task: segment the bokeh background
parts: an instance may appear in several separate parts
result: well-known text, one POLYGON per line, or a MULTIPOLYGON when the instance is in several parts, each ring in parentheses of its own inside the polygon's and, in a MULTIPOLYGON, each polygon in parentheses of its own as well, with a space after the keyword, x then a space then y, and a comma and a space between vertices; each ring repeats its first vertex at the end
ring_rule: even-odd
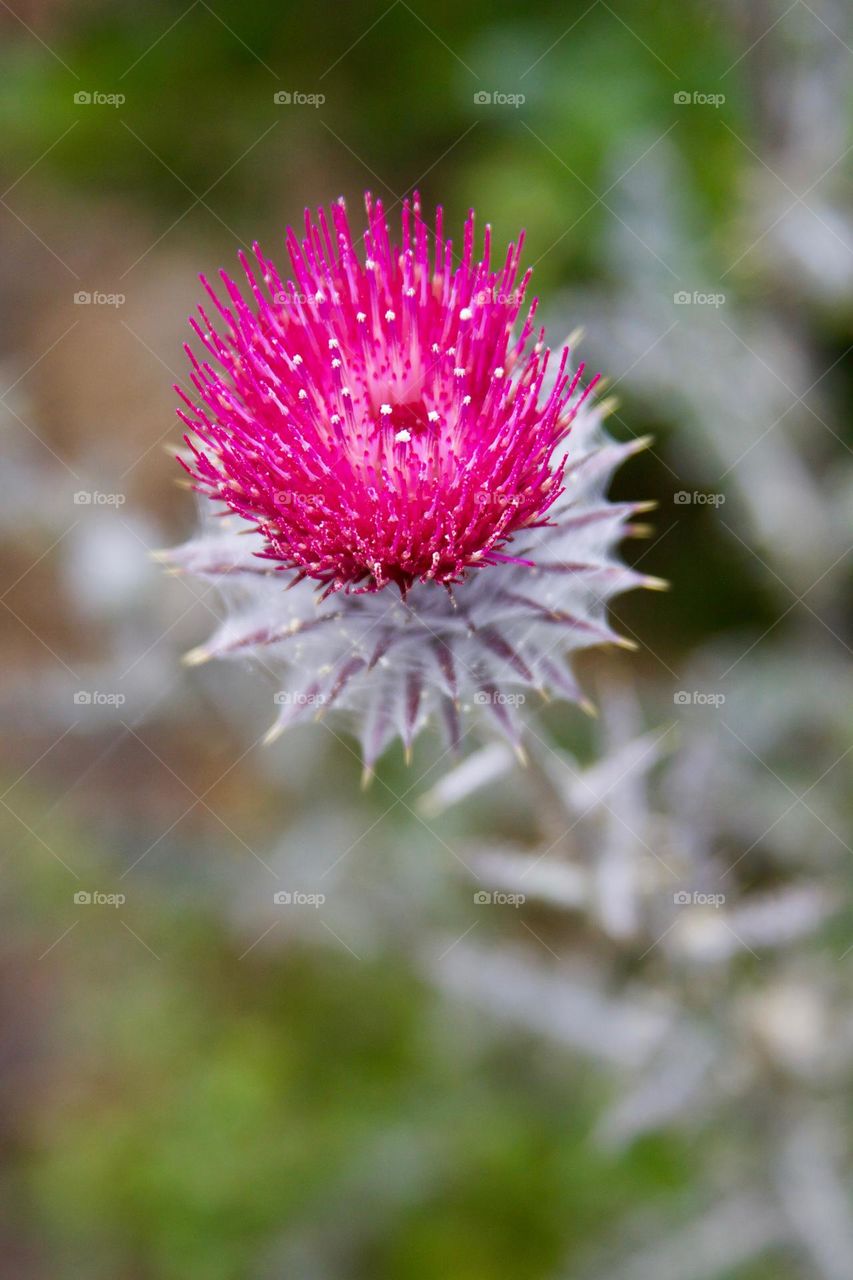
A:
POLYGON ((826 0, 505 3, 162 2, 15 0, 0 3, 0 293, 3 578, 2 823, 0 1273, 19 1280, 494 1280, 846 1280, 853 1255, 850 1128, 852 914, 849 901, 851 385, 850 23, 845 5, 826 0), (208 635, 220 608, 214 591, 164 573, 149 553, 188 537, 197 519, 191 495, 176 487, 174 393, 200 270, 212 274, 256 238, 282 260, 284 225, 343 193, 354 214, 367 187, 394 209, 416 186, 458 233, 470 204, 504 242, 526 227, 528 260, 555 341, 582 325, 579 355, 608 374, 618 405, 608 424, 618 438, 655 437, 616 477, 614 495, 659 502, 624 554, 673 588, 620 599, 614 613, 637 653, 593 655, 582 667, 599 719, 556 704, 542 709, 527 771, 486 742, 456 765, 425 737, 408 769, 393 750, 364 794, 354 742, 323 723, 262 747, 275 707, 264 673, 226 664, 187 671, 179 656, 208 635), (275 905, 278 891, 322 895, 320 905, 275 905))

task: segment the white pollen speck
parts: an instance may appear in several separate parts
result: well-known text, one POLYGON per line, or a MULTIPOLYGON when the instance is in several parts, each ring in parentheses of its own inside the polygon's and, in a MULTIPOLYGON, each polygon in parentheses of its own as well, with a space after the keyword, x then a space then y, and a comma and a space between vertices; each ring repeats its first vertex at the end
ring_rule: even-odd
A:
POLYGON ((301 365, 303 362, 302 358, 299 354, 293 355, 292 361, 294 365, 301 365))
POLYGON ((360 323, 366 322, 367 317, 365 312, 359 311, 356 316, 357 321, 360 323))
POLYGON ((435 422, 439 421, 440 417, 439 413, 434 410, 428 412, 427 417, 430 422, 435 422))
POLYGON ((465 307, 460 310, 460 319, 464 321, 469 321, 472 317, 473 313, 471 309, 467 307, 465 307))
POLYGON ((454 370, 454 375, 458 377, 465 376, 466 370, 461 367, 455 367, 454 370))
POLYGON ((333 369, 340 368, 342 364, 341 360, 338 358, 334 358, 331 363, 333 369))
POLYGON ((328 345, 329 349, 334 349, 339 347, 339 341, 335 338, 330 338, 328 341, 328 345))
POLYGON ((321 290, 318 290, 315 294, 315 303, 321 303, 325 301, 325 296, 321 290))
POLYGON ((395 438, 395 442, 406 443, 411 440, 411 435, 409 431, 404 429, 396 433, 395 438))
POLYGON ((365 260, 365 270, 373 270, 376 264, 373 259, 367 258, 365 260))
POLYGON ((499 366, 494 371, 494 377, 498 379, 503 378, 505 372, 504 368, 499 366))
POLYGON ((463 397, 462 404, 465 406, 470 405, 471 401, 471 395, 467 395, 463 397))
POLYGON ((392 408, 390 404, 382 404, 380 407, 380 413, 386 416, 392 414, 392 408))
POLYGON ((395 320, 396 316, 393 310, 390 309, 385 311, 385 317, 386 321, 391 321, 395 320))
POLYGON ((431 348, 432 353, 437 354, 440 352, 440 348, 438 344, 434 343, 431 348))
POLYGON ((336 424, 340 423, 341 419, 339 414, 332 414, 330 418, 331 423, 336 424))
POLYGON ((414 287, 409 287, 406 291, 406 297, 416 297, 416 291, 414 287))
POLYGON ((298 393, 298 397, 301 401, 307 399, 307 393, 304 389, 300 389, 298 393))

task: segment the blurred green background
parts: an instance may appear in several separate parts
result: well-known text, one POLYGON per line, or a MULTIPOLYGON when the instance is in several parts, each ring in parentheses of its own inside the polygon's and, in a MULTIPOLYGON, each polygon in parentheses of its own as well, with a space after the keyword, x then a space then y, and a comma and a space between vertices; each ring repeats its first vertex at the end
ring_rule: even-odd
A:
MULTIPOLYGON (((534 818, 515 797, 485 797, 463 816, 426 825, 415 801, 441 774, 435 746, 421 746, 411 772, 392 751, 371 792, 361 795, 353 743, 319 728, 267 751, 257 745, 272 711, 250 672, 182 670, 178 657, 211 628, 198 588, 162 578, 147 553, 189 535, 196 516, 189 496, 175 488, 173 382, 184 379, 183 344, 201 270, 211 274, 256 239, 283 264, 283 227, 343 193, 355 221, 367 187, 393 207, 416 186, 458 235, 470 205, 504 243, 526 228, 527 256, 554 341, 584 325, 580 354, 615 383, 614 435, 656 437, 616 480, 614 496, 658 499, 649 541, 630 543, 625 556, 674 583, 672 593, 619 601, 618 621, 642 646, 636 657, 588 662, 591 683, 634 677, 644 706, 671 703, 672 678, 707 645, 781 642, 822 664, 804 624, 831 646, 849 620, 850 423, 842 410, 850 384, 849 54, 841 10, 715 3, 406 3, 109 3, 12 0, 0 10, 2 385, 6 741, 0 1002, 5 1015, 0 1273, 19 1280, 235 1280, 246 1277, 521 1280, 580 1275, 639 1216, 689 1212, 716 1149, 731 1144, 733 1128, 667 1128, 612 1151, 591 1139, 611 1086, 590 1062, 458 1005, 430 981, 424 959, 467 928, 454 847, 470 832, 530 835, 534 818), (340 917, 304 929, 278 924, 265 907, 277 858, 295 857, 306 878, 346 859, 340 917), (75 704, 78 687, 123 691, 119 707, 75 704), (77 890, 125 894, 121 908, 74 905, 77 890), (726 507, 673 502, 677 491, 723 492, 726 507), (74 507, 78 489, 121 495, 121 503, 74 507), (121 296, 118 305, 74 301, 79 292, 121 296)), ((844 748, 844 731, 819 727, 773 765, 797 789, 805 754, 815 763, 803 787, 844 748)), ((574 710, 548 709, 551 731, 584 762, 596 751, 591 728, 574 710)), ((703 1274, 748 1280, 815 1274, 777 1254, 703 1274)), ((800 673, 794 657, 764 701, 786 700, 800 673)), ((619 980, 641 967, 640 947, 609 959, 619 980)), ((530 943, 515 923, 488 924, 495 937, 530 943)), ((562 927, 532 916, 552 945, 562 927)))

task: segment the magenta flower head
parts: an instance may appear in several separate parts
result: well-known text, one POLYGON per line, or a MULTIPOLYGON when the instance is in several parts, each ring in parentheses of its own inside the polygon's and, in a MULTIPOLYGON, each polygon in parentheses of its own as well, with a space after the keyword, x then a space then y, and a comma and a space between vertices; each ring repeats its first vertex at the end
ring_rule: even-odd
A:
POLYGON ((188 451, 180 462, 221 519, 205 521, 207 533, 170 556, 177 566, 218 581, 230 610, 217 635, 189 658, 252 654, 285 680, 275 732, 303 716, 333 707, 348 712, 360 738, 367 767, 396 735, 407 745, 435 711, 454 745, 462 738, 460 711, 481 710, 518 746, 525 687, 583 700, 562 658, 569 649, 619 640, 606 623, 606 600, 620 589, 656 583, 611 559, 627 518, 643 504, 609 504, 602 495, 614 466, 635 447, 606 442, 582 367, 571 371, 568 347, 555 359, 534 327, 535 299, 519 322, 530 273, 520 277, 521 236, 494 270, 488 225, 478 257, 473 212, 468 215, 461 257, 443 234, 442 211, 429 229, 416 196, 403 204, 401 242, 394 244, 381 203, 366 198, 367 230, 355 243, 342 201, 305 219, 304 236, 286 233, 293 277, 285 281, 255 245, 256 264, 239 255, 249 284, 246 294, 223 272, 224 299, 202 278, 219 319, 216 325, 203 306, 191 324, 207 356, 190 355, 194 395, 181 394, 188 451))

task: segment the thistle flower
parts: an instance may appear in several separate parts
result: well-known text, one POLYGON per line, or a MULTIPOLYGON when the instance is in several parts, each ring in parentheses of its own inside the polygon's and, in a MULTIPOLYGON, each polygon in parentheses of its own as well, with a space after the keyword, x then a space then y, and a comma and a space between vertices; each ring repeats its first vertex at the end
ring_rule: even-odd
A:
POLYGON ((210 360, 188 351, 195 399, 180 391, 188 452, 179 460, 216 513, 199 538, 169 555, 175 565, 218 583, 230 612, 212 640, 187 657, 192 662, 223 655, 253 656, 286 680, 274 733, 318 709, 347 711, 359 735, 367 769, 396 735, 408 747, 434 712, 454 747, 462 738, 461 713, 480 708, 517 747, 522 736, 518 710, 530 688, 584 702, 563 658, 568 651, 602 642, 623 643, 607 624, 606 601, 619 590, 657 582, 624 567, 611 555, 627 519, 644 504, 609 504, 603 494, 614 467, 643 442, 616 445, 605 438, 581 366, 572 372, 566 347, 556 361, 534 328, 535 299, 514 337, 530 273, 518 278, 523 237, 509 247, 501 268, 492 270, 488 226, 481 258, 476 258, 474 213, 467 218, 461 260, 444 237, 441 208, 430 233, 416 197, 403 205, 401 246, 393 244, 382 205, 368 197, 363 259, 354 243, 342 201, 305 219, 304 238, 286 233, 293 278, 285 283, 256 244, 256 267, 241 253, 250 301, 223 271, 225 301, 201 278, 224 327, 218 330, 202 306, 191 324, 210 360))

